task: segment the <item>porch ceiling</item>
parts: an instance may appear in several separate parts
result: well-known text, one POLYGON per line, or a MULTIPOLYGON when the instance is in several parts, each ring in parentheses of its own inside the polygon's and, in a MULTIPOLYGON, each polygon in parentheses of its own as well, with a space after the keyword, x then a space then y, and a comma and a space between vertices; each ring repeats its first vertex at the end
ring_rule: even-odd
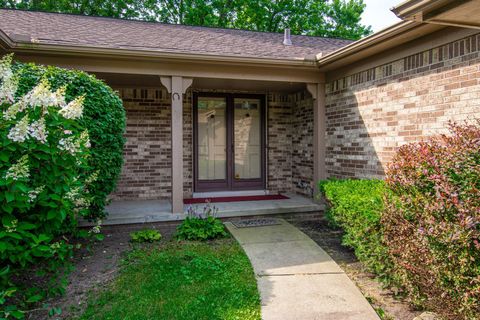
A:
MULTIPOLYGON (((234 79, 195 78, 194 77, 191 89, 208 90, 225 90, 256 91, 260 92, 269 91, 294 92, 305 89, 305 83, 293 82, 267 81, 244 80, 234 79)), ((105 80, 110 85, 117 88, 126 87, 144 87, 144 88, 161 86, 160 80, 160 76, 150 75, 120 74, 116 73, 96 73, 97 78, 105 80)))

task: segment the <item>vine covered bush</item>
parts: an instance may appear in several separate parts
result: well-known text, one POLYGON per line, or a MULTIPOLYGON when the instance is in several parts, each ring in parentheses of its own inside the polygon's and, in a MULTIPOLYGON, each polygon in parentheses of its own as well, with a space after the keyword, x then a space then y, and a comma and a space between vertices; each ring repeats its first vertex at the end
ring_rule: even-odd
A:
POLYGON ((104 217, 105 213, 104 209, 107 197, 116 188, 116 182, 120 174, 123 161, 123 149, 125 141, 123 135, 125 128, 125 113, 122 102, 116 93, 102 81, 89 74, 74 70, 68 70, 52 66, 42 66, 30 64, 18 63, 13 64, 12 69, 18 79, 18 88, 17 95, 25 95, 43 79, 47 80, 52 88, 65 87, 65 96, 67 100, 82 96, 84 109, 81 118, 77 119, 81 126, 88 129, 91 146, 88 164, 91 168, 91 172, 95 172, 101 178, 93 182, 90 187, 91 200, 87 217, 93 220, 104 217))
MULTIPOLYGON (((68 268, 74 247, 72 235, 78 234, 76 227, 79 217, 92 217, 92 209, 105 203, 104 187, 102 182, 104 170, 94 162, 99 160, 98 144, 93 146, 92 135, 100 142, 102 135, 99 125, 92 125, 88 120, 93 114, 87 105, 88 101, 99 101, 113 92, 93 77, 81 72, 19 64, 12 64, 12 55, 7 55, 0 60, 0 202, 1 210, 0 233, 0 318, 23 318, 28 307, 48 296, 62 291, 62 271, 68 268), (101 95, 93 99, 92 94, 101 95)), ((91 233, 99 233, 99 226, 92 228, 91 233)), ((108 121, 105 130, 109 132, 108 121)))
POLYGON ((385 242, 389 250, 389 255, 394 264, 393 273, 413 301, 435 311, 449 319, 478 319, 480 312, 480 121, 475 125, 464 125, 450 124, 450 134, 432 138, 426 142, 405 145, 400 148, 388 169, 386 183, 392 194, 386 198, 382 222, 385 242))

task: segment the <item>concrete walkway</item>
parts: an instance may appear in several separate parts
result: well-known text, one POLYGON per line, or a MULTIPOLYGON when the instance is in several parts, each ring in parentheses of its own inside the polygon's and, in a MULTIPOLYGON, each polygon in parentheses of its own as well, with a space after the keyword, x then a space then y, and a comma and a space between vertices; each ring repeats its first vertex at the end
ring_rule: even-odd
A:
POLYGON ((307 236, 295 227, 280 218, 281 224, 272 226, 242 228, 238 228, 229 222, 225 223, 227 227, 244 249, 252 264, 256 275, 262 302, 262 320, 362 320, 379 319, 375 312, 356 286, 326 252, 307 236))

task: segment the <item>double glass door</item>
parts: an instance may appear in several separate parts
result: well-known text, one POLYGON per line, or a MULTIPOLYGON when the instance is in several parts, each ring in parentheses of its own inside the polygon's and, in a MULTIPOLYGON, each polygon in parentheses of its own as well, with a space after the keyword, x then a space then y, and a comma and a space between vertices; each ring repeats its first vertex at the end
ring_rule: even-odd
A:
POLYGON ((264 96, 254 95, 212 94, 196 94, 194 98, 195 183, 195 192, 263 189, 264 185, 264 96))

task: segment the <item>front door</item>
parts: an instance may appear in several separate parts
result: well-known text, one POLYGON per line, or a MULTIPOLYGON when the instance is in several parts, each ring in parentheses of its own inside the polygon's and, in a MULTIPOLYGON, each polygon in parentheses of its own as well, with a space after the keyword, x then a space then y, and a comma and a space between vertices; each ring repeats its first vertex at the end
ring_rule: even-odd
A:
POLYGON ((194 95, 194 104, 195 188, 196 192, 208 191, 253 190, 263 189, 265 184, 264 169, 265 158, 264 153, 264 95, 216 94, 200 93, 194 95))

